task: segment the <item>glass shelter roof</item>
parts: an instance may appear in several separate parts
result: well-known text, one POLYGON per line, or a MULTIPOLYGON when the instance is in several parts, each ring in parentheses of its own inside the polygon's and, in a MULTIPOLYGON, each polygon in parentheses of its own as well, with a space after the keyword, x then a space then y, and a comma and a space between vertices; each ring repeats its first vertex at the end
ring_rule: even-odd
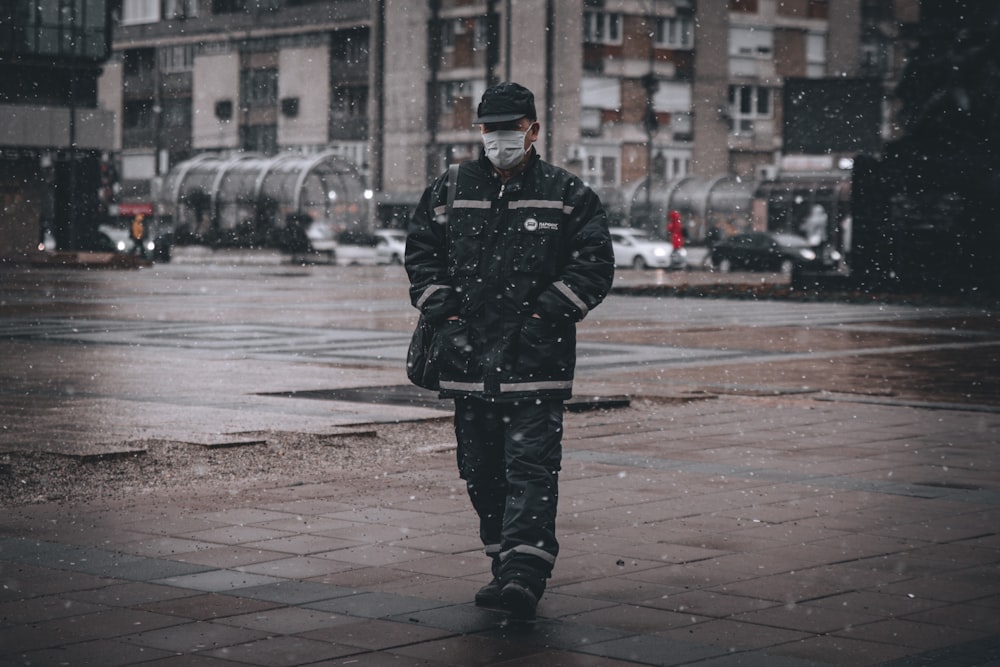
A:
POLYGON ((343 229, 368 225, 369 202, 363 177, 352 163, 332 153, 327 152, 312 155, 286 153, 274 156, 245 153, 229 156, 204 154, 176 165, 164 179, 158 195, 158 209, 173 220, 174 227, 200 232, 208 228, 231 229, 248 222, 257 225, 282 226, 292 216, 325 221, 343 229))

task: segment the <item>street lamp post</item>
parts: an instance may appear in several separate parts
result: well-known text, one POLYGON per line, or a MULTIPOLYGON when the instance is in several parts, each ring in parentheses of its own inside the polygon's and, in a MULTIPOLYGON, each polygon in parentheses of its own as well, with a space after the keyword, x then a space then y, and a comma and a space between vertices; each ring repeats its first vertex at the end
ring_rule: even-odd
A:
POLYGON ((644 124, 646 132, 646 171, 645 212, 649 227, 653 227, 652 220, 651 193, 653 176, 653 141, 658 129, 658 123, 655 109, 654 98, 659 88, 659 82, 655 73, 655 17, 651 6, 647 6, 649 10, 647 14, 647 24, 649 45, 648 50, 648 73, 642 77, 642 84, 646 93, 646 104, 644 118, 644 124))
POLYGON ((77 71, 75 65, 70 65, 69 70, 68 102, 69 110, 68 142, 69 146, 68 162, 69 166, 68 183, 68 227, 67 234, 70 248, 79 249, 80 237, 77 227, 78 218, 77 211, 77 158, 76 105, 77 71))

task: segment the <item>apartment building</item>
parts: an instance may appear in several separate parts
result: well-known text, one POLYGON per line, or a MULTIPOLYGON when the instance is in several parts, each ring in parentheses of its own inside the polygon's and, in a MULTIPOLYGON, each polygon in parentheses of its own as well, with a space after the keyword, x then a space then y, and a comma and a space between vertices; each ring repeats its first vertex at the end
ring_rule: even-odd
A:
POLYGON ((288 151, 307 154, 336 151, 366 170, 369 162, 370 2, 357 0, 123 0, 114 42, 114 58, 106 65, 101 83, 101 103, 118 112, 115 133, 125 200, 149 201, 149 185, 179 163, 200 153, 231 154, 250 152, 271 155, 288 151))
POLYGON ((101 80, 101 105, 116 112, 115 142, 126 201, 149 200, 148 186, 185 159, 206 152, 221 154, 335 151, 353 161, 375 191, 382 222, 399 218, 425 185, 450 162, 474 157, 481 146, 478 131, 471 123, 479 97, 488 85, 508 78, 535 90, 543 132, 537 147, 546 159, 576 172, 602 193, 610 208, 623 215, 643 187, 652 198, 663 196, 663 187, 684 179, 758 181, 797 171, 845 179, 839 153, 789 154, 783 147, 783 91, 786 81, 873 78, 888 84, 899 70, 895 38, 901 18, 916 11, 917 0, 272 0, 123 0, 112 55, 101 80))

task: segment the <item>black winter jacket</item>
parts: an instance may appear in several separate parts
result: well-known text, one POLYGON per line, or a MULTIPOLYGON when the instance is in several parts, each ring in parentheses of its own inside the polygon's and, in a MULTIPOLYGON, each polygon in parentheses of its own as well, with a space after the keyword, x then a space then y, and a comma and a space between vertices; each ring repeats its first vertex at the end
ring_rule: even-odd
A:
POLYGON ((444 174, 426 189, 409 225, 405 262, 411 285, 411 301, 437 328, 433 344, 442 396, 473 396, 493 400, 514 400, 525 397, 566 398, 571 396, 576 357, 576 324, 605 298, 613 281, 614 259, 605 212, 596 194, 571 173, 542 161, 533 151, 526 168, 504 185, 486 157, 460 165, 455 201, 449 215, 447 204, 448 174, 444 174))

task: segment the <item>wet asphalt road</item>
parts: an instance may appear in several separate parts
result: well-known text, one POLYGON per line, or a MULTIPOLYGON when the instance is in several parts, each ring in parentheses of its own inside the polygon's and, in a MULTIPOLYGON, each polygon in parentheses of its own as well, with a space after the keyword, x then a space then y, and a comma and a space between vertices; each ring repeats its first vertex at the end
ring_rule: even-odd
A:
MULTIPOLYGON (((330 420, 331 408, 305 402, 294 406, 267 394, 406 384, 402 363, 415 312, 409 305, 404 270, 397 266, 294 265, 268 254, 213 253, 137 270, 96 270, 12 267, 0 268, 0 352, 5 361, 0 372, 0 416, 4 450, 42 448, 56 451, 184 432, 210 437, 227 431, 278 428, 290 418, 306 429, 311 420, 330 420)), ((987 410, 1000 409, 1000 326, 997 313, 980 307, 622 296, 615 293, 581 325, 577 394, 673 398, 724 394, 769 395, 813 393, 846 400, 948 404, 987 410)), ((781 282, 781 276, 758 274, 719 276, 705 273, 619 270, 615 286, 719 281, 781 282)), ((356 404, 334 417, 345 423, 380 420, 379 405, 356 404)), ((404 408, 404 417, 421 418, 427 407, 404 408)))

